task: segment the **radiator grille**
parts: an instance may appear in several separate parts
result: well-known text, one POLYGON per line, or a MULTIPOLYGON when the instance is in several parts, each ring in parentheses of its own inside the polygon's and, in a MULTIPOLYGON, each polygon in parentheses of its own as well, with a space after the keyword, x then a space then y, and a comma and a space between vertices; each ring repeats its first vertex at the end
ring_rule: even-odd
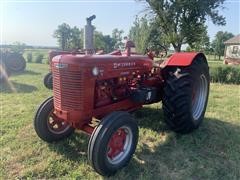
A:
POLYGON ((82 73, 79 71, 68 71, 64 69, 61 69, 53 68, 53 81, 54 89, 53 87, 54 97, 54 103, 55 107, 65 110, 82 110, 83 108, 83 100, 84 102, 83 96, 84 92, 83 83, 82 73))

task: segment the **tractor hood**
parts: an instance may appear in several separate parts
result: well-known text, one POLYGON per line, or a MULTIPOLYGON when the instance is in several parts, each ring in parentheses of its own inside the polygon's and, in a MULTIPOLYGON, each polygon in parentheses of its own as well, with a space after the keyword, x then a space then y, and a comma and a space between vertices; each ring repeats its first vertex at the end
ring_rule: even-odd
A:
POLYGON ((148 56, 138 55, 127 56, 111 55, 82 55, 64 54, 66 55, 61 55, 55 56, 52 60, 52 64, 53 68, 64 69, 69 68, 67 69, 76 70, 82 69, 86 70, 90 68, 91 69, 94 67, 101 69, 104 69, 105 71, 120 70, 134 69, 138 70, 142 69, 147 70, 151 70, 152 66, 153 66, 153 62, 148 56))

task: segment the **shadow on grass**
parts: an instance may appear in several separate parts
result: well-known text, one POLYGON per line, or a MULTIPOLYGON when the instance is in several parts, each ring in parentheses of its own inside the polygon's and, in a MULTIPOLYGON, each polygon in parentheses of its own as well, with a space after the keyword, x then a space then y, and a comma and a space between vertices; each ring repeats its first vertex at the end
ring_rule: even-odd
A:
POLYGON ((9 81, 9 83, 5 82, 0 84, 0 92, 3 93, 30 93, 37 90, 38 89, 34 86, 20 83, 16 82, 13 82, 9 81))
MULTIPOLYGON (((140 128, 145 129, 145 134, 140 134, 138 146, 133 158, 128 166, 117 172, 116 175, 105 179, 157 179, 184 179, 236 179, 240 178, 240 173, 239 169, 240 161, 239 156, 240 158, 240 126, 235 125, 223 120, 210 118, 206 118, 200 128, 192 133, 187 135, 181 135, 170 132, 163 121, 163 114, 161 109, 156 109, 146 107, 135 112, 134 115, 138 122, 140 128)), ((84 134, 78 134, 74 133, 69 139, 59 143, 49 145, 50 149, 58 152, 66 157, 66 158, 76 162, 83 163, 87 163, 87 149, 89 137, 84 134)))
POLYGON ((48 145, 51 150, 55 151, 64 156, 68 159, 72 161, 81 162, 86 162, 87 157, 87 153, 88 141, 89 137, 86 134, 82 133, 73 133, 71 136, 63 141, 57 142, 58 143, 48 144, 48 145))
MULTIPOLYGON (((165 140, 154 144, 154 142, 141 142, 141 138, 140 140, 139 147, 135 153, 134 157, 129 166, 116 174, 112 179, 123 179, 127 178, 132 179, 154 179, 158 176, 158 179, 231 179, 240 179, 240 172, 239 168, 240 162, 239 155, 240 157, 240 126, 230 123, 226 121, 213 118, 206 118, 198 130, 186 135, 181 135, 170 132, 167 135, 165 140)), ((158 112, 156 112, 153 118, 151 117, 148 118, 149 126, 140 122, 140 126, 154 130, 158 135, 165 127, 165 125, 156 128, 157 122, 162 123, 162 121, 157 120, 157 116, 158 112)), ((161 134, 157 137, 160 138, 161 134)))
POLYGON ((163 118, 163 112, 161 108, 155 109, 157 108, 153 108, 145 107, 133 113, 134 118, 135 118, 138 123, 139 127, 141 127, 153 130, 154 131, 160 132, 168 130, 168 128, 164 122, 163 118))
POLYGON ((42 74, 31 70, 24 70, 26 71, 16 73, 12 73, 11 76, 20 75, 38 75, 42 74))

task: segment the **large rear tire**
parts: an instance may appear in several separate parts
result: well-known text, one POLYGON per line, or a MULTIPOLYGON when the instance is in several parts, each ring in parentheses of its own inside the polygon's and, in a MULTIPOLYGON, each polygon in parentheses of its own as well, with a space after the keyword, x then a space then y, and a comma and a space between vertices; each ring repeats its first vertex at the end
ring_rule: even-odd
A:
POLYGON ((184 134, 192 132, 195 129, 197 129, 203 120, 207 105, 209 92, 209 70, 206 59, 201 56, 197 56, 189 67, 167 67, 165 75, 165 83, 163 99, 163 106, 164 118, 168 126, 175 132, 184 134))
POLYGON ((91 136, 88 147, 88 158, 94 169, 100 174, 104 176, 109 176, 114 174, 115 172, 128 164, 132 156, 135 151, 138 140, 138 126, 129 113, 125 112, 117 111, 119 112, 114 112, 105 117, 95 129, 91 136))
POLYGON ((59 141, 67 137, 73 133, 74 129, 74 128, 70 126, 71 125, 67 123, 60 119, 53 113, 54 109, 53 102, 53 97, 49 97, 51 98, 46 99, 40 106, 37 111, 34 120, 34 127, 37 134, 41 139, 47 142, 59 141))

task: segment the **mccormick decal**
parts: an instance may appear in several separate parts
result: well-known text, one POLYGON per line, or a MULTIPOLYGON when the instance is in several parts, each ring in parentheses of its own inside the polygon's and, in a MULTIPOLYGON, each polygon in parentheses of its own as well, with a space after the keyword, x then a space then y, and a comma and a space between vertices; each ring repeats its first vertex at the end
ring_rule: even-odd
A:
POLYGON ((68 67, 68 64, 60 63, 55 63, 54 66, 55 64, 55 68, 59 69, 63 69, 68 67))
POLYGON ((134 62, 121 62, 119 63, 113 63, 113 68, 116 69, 117 68, 130 67, 136 66, 136 63, 134 62))

